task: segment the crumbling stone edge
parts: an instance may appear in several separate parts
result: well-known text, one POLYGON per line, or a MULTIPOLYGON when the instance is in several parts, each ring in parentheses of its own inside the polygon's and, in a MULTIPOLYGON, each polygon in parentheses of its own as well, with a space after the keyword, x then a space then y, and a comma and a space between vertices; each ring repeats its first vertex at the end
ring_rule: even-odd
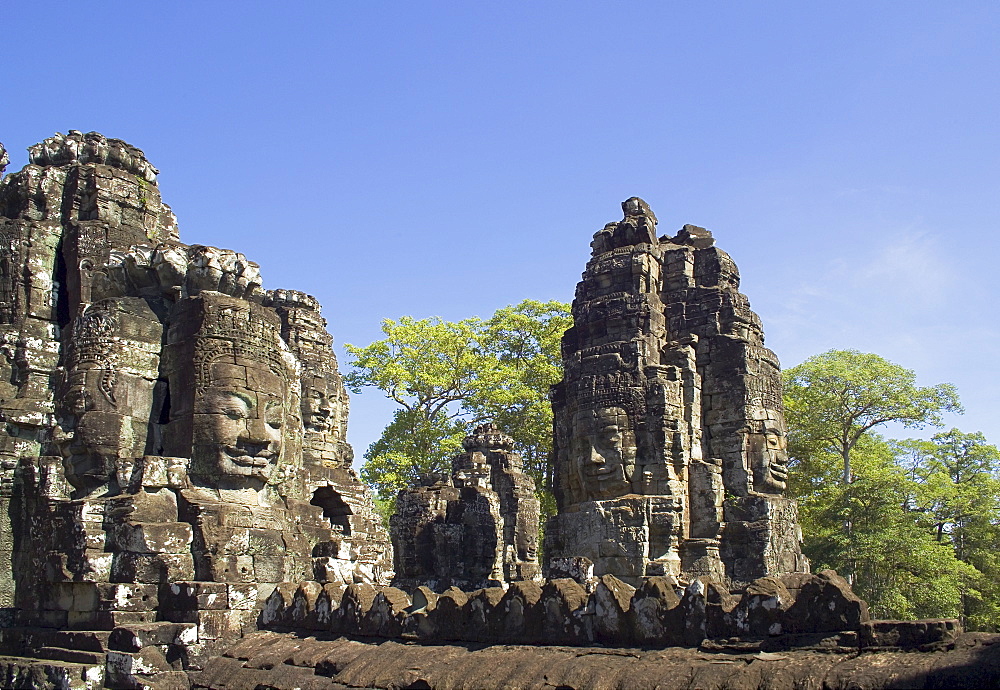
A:
POLYGON ((682 587, 670 576, 646 577, 636 589, 610 574, 580 582, 568 578, 511 583, 507 588, 491 587, 467 593, 453 587, 438 594, 427 587, 417 587, 409 593, 394 587, 354 584, 347 586, 309 582, 280 584, 268 598, 258 620, 260 629, 314 635, 407 640, 428 643, 472 643, 537 645, 641 647, 698 646, 710 641, 723 646, 765 640, 768 648, 815 647, 845 651, 884 649, 935 649, 954 641, 963 630, 956 619, 909 621, 870 620, 867 604, 851 592, 848 582, 829 569, 818 574, 790 574, 757 579, 743 593, 730 593, 722 584, 700 577, 682 587))

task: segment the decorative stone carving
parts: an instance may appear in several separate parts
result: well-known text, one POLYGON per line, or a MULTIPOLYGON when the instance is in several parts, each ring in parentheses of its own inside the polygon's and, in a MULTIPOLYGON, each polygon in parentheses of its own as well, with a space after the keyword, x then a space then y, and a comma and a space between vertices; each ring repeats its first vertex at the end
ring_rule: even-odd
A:
POLYGON ((730 257, 716 247, 709 231, 687 224, 674 238, 656 237, 657 219, 644 201, 633 197, 623 203, 624 220, 608 225, 593 237, 593 252, 573 303, 574 325, 563 338, 565 379, 553 388, 555 423, 555 493, 559 512, 546 527, 546 558, 563 563, 570 559, 589 559, 596 575, 612 574, 635 584, 640 577, 665 574, 680 577, 713 576, 736 587, 769 574, 806 571, 809 567, 799 550, 795 503, 781 496, 788 476, 779 364, 774 354, 764 347, 761 322, 739 290, 739 272, 730 257))
POLYGON ((119 140, 72 131, 30 148, 30 165, 0 181, 0 511, 0 604, 2 624, 104 630, 127 625, 192 625, 183 644, 189 661, 216 643, 254 629, 260 608, 277 583, 310 579, 339 584, 387 582, 392 573, 388 541, 369 494, 350 467, 353 454, 346 440, 347 398, 316 299, 294 291, 263 292, 257 265, 238 252, 179 242, 173 215, 159 199, 155 170, 139 150, 119 140))
POLYGON ((440 592, 452 586, 470 590, 515 581, 540 579, 537 549, 539 503, 534 494, 534 482, 523 470, 521 457, 512 452, 513 440, 490 423, 477 427, 463 442, 465 452, 453 458, 451 475, 427 477, 423 486, 401 491, 397 497, 397 510, 390 523, 396 571, 395 586, 411 590, 422 584, 440 592))

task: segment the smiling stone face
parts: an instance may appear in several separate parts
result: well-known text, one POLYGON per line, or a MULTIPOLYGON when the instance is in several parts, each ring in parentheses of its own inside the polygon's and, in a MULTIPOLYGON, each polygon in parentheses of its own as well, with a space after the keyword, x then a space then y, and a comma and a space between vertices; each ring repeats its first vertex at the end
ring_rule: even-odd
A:
POLYGON ((221 361, 211 364, 211 383, 195 401, 194 430, 194 444, 191 475, 201 480, 226 486, 268 481, 282 450, 282 438, 285 415, 284 401, 286 385, 283 378, 261 367, 260 363, 236 357, 228 361, 221 361))
POLYGON ((305 427, 308 432, 328 433, 334 429, 334 413, 337 400, 334 392, 329 390, 324 384, 322 387, 313 387, 305 391, 302 399, 303 417, 305 427))
POLYGON ((631 493, 631 479, 635 462, 636 449, 634 435, 631 429, 627 413, 621 407, 605 407, 589 410, 581 410, 574 417, 574 431, 571 449, 573 461, 579 476, 583 494, 579 500, 592 500, 616 497, 631 493))
POLYGON ((788 460, 786 434, 782 425, 777 419, 758 422, 756 428, 746 434, 746 446, 752 472, 754 490, 759 493, 782 494, 786 488, 788 476, 788 460))

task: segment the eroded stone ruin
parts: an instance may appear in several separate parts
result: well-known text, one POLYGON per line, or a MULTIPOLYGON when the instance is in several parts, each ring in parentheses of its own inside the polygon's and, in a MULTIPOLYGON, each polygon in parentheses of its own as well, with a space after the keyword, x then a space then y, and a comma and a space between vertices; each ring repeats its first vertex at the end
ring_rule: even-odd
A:
POLYGON ((118 140, 73 131, 30 147, 28 166, 4 179, 0 188, 0 416, 0 454, 3 464, 3 559, 0 568, 5 626, 107 631, 92 638, 104 642, 115 627, 137 624, 175 632, 166 653, 193 657, 220 640, 229 640, 256 629, 257 613, 278 582, 306 580, 383 583, 392 575, 388 540, 367 491, 351 470, 352 452, 346 440, 347 396, 316 299, 292 290, 263 291, 257 265, 236 252, 179 242, 174 215, 160 200, 154 168, 139 150, 118 140))
POLYGON ((733 259, 716 247, 709 231, 687 224, 674 238, 656 236, 657 218, 643 200, 634 197, 622 203, 624 220, 609 224, 594 236, 591 256, 573 302, 574 326, 563 336, 564 379, 552 390, 555 421, 555 486, 558 514, 546 526, 546 557, 559 568, 580 558, 592 563, 595 575, 612 574, 636 584, 642 576, 667 575, 687 579, 704 575, 739 589, 761 576, 809 571, 801 552, 795 501, 782 496, 788 473, 779 361, 765 346, 761 322, 739 289, 739 274, 733 259))
MULTIPOLYGON (((657 237, 654 213, 637 197, 623 203, 625 218, 599 231, 573 307, 575 324, 563 339, 565 379, 553 390, 556 515, 546 527, 544 578, 537 550, 539 503, 509 436, 488 423, 474 430, 447 474, 400 493, 391 529, 396 564, 370 495, 350 467, 354 455, 346 439, 348 400, 318 302, 294 290, 263 290, 257 264, 234 251, 180 243, 174 215, 159 197, 156 171, 141 151, 119 140, 72 131, 30 147, 27 167, 0 180, 0 654, 0 687, 218 688, 469 687, 771 687, 856 684, 863 655, 878 652, 884 673, 864 687, 882 687, 907 677, 891 669, 921 667, 921 683, 1000 676, 983 668, 981 651, 1000 639, 962 637, 956 621, 870 621, 866 606, 832 570, 812 575, 798 545, 795 502, 782 496, 787 469, 778 364, 740 288, 736 266, 701 227, 685 226, 674 238, 657 237), (954 650, 924 665, 892 655, 900 650, 954 650)), ((0 173, 8 159, 0 145, 0 173)))
POLYGON ((537 555, 539 505, 533 480, 524 473, 521 458, 513 451, 514 440, 489 423, 477 427, 463 442, 465 452, 453 458, 451 475, 427 477, 424 485, 400 492, 390 526, 394 550, 395 586, 410 590, 423 584, 440 591, 452 587, 469 591, 516 581, 540 579, 541 569, 537 555))

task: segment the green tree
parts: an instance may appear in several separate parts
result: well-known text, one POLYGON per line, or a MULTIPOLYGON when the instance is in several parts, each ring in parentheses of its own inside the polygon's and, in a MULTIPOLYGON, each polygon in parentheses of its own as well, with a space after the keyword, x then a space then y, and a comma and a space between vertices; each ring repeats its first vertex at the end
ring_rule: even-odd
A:
POLYGON ((984 630, 997 630, 1000 617, 1000 559, 996 553, 1000 544, 1000 450, 989 444, 981 433, 966 433, 953 429, 934 435, 930 441, 911 439, 898 443, 898 451, 902 463, 917 487, 914 497, 914 510, 921 512, 936 541, 952 548, 957 559, 975 569, 974 576, 964 583, 960 596, 962 617, 969 628, 984 630))
MULTIPOLYGON (((383 322, 382 330, 386 337, 365 347, 344 346, 351 355, 353 369, 345 378, 354 393, 369 385, 378 388, 400 406, 380 438, 367 450, 361 476, 375 487, 382 499, 391 499, 399 489, 414 483, 422 473, 449 471, 451 456, 460 451, 462 438, 473 425, 490 420, 515 439, 515 450, 523 456, 526 468, 541 490, 548 486, 552 419, 547 389, 561 378, 560 338, 572 321, 567 303, 528 301, 498 310, 490 319, 471 318, 452 323, 435 318, 419 320, 408 317, 383 322)), ((547 495, 542 495, 543 507, 552 504, 547 495)))
POLYGON ((961 592, 976 573, 936 539, 926 523, 925 513, 915 508, 919 485, 900 465, 893 447, 872 430, 893 421, 912 428, 940 424, 943 412, 961 410, 954 387, 949 384, 918 388, 914 373, 873 354, 835 350, 811 358, 785 372, 785 402, 792 472, 788 491, 799 500, 807 554, 819 567, 831 567, 845 574, 880 616, 901 617, 957 614, 961 592))
POLYGON ((943 411, 962 412, 954 385, 948 383, 925 387, 916 386, 914 373, 877 355, 853 350, 832 350, 808 359, 803 363, 784 372, 786 418, 790 428, 789 443, 801 456, 824 449, 835 450, 843 463, 842 481, 845 485, 850 483, 852 474, 851 453, 860 440, 873 428, 892 422, 911 428, 921 428, 927 425, 941 426, 943 411))
POLYGON ((839 481, 839 455, 832 452, 809 458, 805 465, 816 469, 825 461, 829 468, 824 481, 822 472, 815 472, 806 480, 799 476, 789 484, 789 491, 800 503, 800 522, 804 535, 804 551, 818 571, 829 567, 844 573, 853 573, 854 590, 869 603, 874 617, 903 619, 960 615, 962 594, 979 578, 976 570, 956 557, 950 544, 938 541, 931 519, 915 505, 921 488, 905 464, 900 462, 896 445, 871 432, 860 440, 853 451, 854 461, 854 479, 848 486, 839 481), (845 521, 852 529, 844 530, 845 521))

